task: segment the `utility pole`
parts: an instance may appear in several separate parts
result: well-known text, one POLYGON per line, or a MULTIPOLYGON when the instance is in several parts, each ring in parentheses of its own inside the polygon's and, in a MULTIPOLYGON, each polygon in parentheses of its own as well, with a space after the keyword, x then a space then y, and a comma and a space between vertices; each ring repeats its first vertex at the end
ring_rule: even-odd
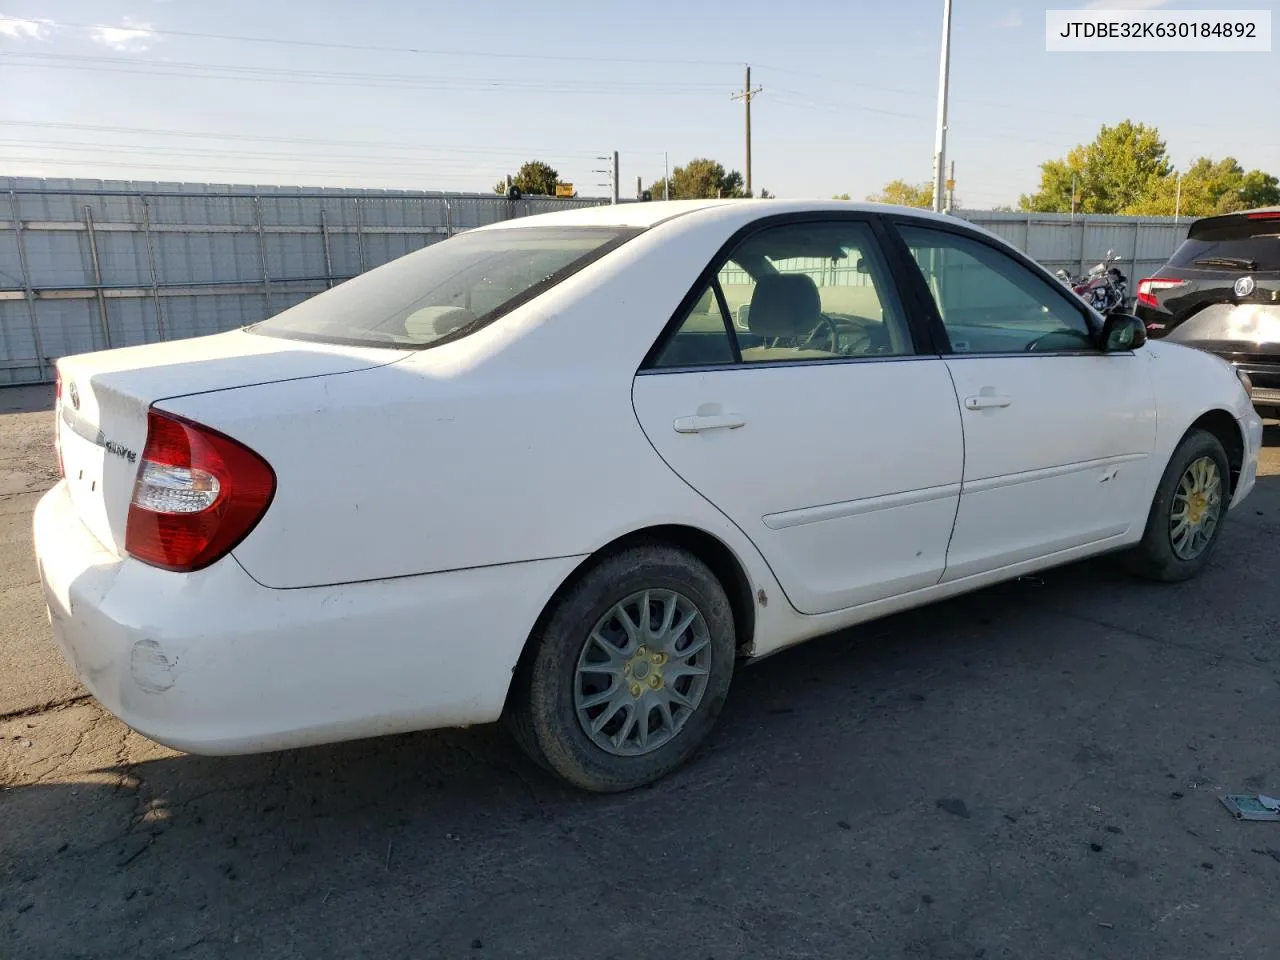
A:
POLYGON ((663 191, 663 200, 670 200, 670 184, 669 157, 668 153, 664 150, 664 168, 663 191))
POLYGON ((745 69, 745 84, 743 90, 731 95, 731 101, 743 100, 745 108, 745 189, 748 196, 752 196, 751 111, 751 100, 762 92, 763 87, 751 88, 751 69, 748 64, 745 69))
POLYGON ((951 160, 950 165, 949 173, 946 184, 946 213, 951 214, 953 210, 954 204, 955 172, 955 162, 951 160))
POLYGON ((942 212, 942 196, 944 184, 948 101, 951 18, 951 0, 943 0, 944 4, 937 119, 934 162, 934 185, 933 206, 934 212, 942 212))

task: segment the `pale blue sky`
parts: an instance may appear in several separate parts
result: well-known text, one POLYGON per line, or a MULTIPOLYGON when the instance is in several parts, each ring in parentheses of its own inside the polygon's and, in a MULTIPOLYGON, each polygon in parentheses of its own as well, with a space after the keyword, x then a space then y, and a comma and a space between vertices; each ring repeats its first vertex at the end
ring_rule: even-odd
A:
MULTIPOLYGON (((674 164, 705 155, 742 169, 743 107, 730 101, 748 61, 763 92, 753 104, 754 184, 785 196, 865 195, 896 176, 920 183, 931 177, 942 0, 695 3, 655 0, 642 4, 545 0, 540 3, 234 0, 197 4, 179 0, 1 0, 0 28, 0 174, 481 190, 528 158, 545 159, 585 194, 603 194, 595 156, 620 150, 623 194, 662 175, 663 150, 674 164), (350 49, 185 36, 183 32, 424 51, 350 49), (180 131, 216 137, 168 136, 137 131, 180 131), (128 128, 127 132, 48 124, 128 128)), ((1200 154, 1228 155, 1280 175, 1280 134, 1271 102, 1280 86, 1280 54, 1047 54, 1044 49, 1044 5, 1016 0, 954 0, 950 158, 957 162, 957 194, 966 207, 1011 203, 1038 183, 1038 164, 1125 117, 1158 125, 1179 166, 1200 154)), ((1177 9, 1265 7, 1275 2, 1101 1, 1091 5, 1177 9)))

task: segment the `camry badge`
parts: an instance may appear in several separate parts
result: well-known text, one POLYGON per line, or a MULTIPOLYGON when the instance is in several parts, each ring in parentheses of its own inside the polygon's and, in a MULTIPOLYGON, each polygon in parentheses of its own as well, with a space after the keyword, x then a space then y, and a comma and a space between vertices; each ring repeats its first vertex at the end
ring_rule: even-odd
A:
POLYGON ((80 399, 78 389, 74 382, 70 384, 69 391, 69 395, 71 403, 74 409, 79 410, 80 406, 80 399))
POLYGON ((1234 285, 1234 292, 1237 297, 1246 297, 1253 293, 1256 284, 1251 276, 1245 276, 1238 279, 1234 285))

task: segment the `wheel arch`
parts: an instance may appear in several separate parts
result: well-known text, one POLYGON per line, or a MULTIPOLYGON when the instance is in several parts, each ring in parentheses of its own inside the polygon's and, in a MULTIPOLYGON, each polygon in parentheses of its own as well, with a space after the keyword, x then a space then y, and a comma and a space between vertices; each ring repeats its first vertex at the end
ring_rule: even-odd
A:
POLYGON ((1220 408, 1216 408, 1207 411, 1199 416, 1188 428, 1183 437, 1196 429, 1204 430, 1218 439, 1226 452, 1230 469, 1228 500, 1233 496, 1237 487, 1244 460, 1245 441, 1241 426, 1232 413, 1220 408))
POLYGON ((752 649, 756 625, 755 601, 750 579, 740 558, 722 539, 697 527, 680 524, 664 524, 637 529, 610 541, 582 560, 548 598, 527 637, 512 675, 523 671, 534 650, 533 638, 537 636, 558 602, 585 574, 604 558, 631 547, 647 544, 665 544, 683 549, 705 563, 720 583, 728 597, 733 615, 737 649, 744 653, 752 649))

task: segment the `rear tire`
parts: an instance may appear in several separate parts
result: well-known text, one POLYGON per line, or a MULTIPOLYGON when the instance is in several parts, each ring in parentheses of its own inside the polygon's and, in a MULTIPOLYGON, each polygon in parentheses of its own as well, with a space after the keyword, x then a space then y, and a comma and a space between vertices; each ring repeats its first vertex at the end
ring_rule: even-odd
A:
POLYGON ((1123 557, 1127 569, 1136 575, 1159 582, 1179 582, 1195 576, 1207 566, 1217 545, 1229 503, 1230 465, 1221 442, 1209 432, 1193 428, 1174 451, 1159 484, 1149 514, 1143 540, 1123 557))
POLYGON ((599 560, 555 603, 516 674, 505 718, 521 748, 536 762, 575 786, 594 792, 626 791, 659 779, 689 760, 709 734, 722 708, 732 677, 736 649, 733 613, 723 587, 708 567, 694 556, 675 547, 654 544, 631 547, 599 560))

